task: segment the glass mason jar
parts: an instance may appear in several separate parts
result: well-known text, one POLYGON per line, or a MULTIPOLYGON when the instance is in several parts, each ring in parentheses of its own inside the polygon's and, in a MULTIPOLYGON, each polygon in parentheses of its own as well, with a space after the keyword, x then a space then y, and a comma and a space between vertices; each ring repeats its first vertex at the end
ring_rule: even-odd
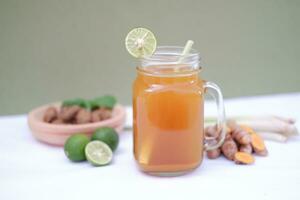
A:
POLYGON ((202 163, 204 150, 211 150, 217 148, 223 143, 225 136, 225 116, 222 93, 217 85, 211 82, 204 81, 199 77, 200 69, 199 65, 200 59, 199 53, 194 50, 178 62, 184 47, 166 46, 160 46, 152 56, 141 59, 140 66, 137 67, 137 76, 133 86, 133 121, 134 143, 134 156, 141 170, 148 173, 156 175, 176 175, 184 173, 194 169, 202 163), (204 93, 208 93, 213 96, 217 104, 218 110, 218 118, 217 125, 218 131, 221 131, 221 137, 217 144, 211 144, 206 141, 204 134, 204 93))

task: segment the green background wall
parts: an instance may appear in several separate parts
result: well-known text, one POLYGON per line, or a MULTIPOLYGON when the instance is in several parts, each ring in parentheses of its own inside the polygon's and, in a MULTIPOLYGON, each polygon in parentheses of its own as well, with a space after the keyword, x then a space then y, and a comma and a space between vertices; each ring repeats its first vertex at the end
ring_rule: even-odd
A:
POLYGON ((201 52, 203 59, 202 65, 204 69, 202 76, 219 84, 223 90, 225 97, 245 96, 300 91, 299 65, 300 53, 300 0, 260 0, 236 1, 230 0, 218 1, 208 0, 162 1, 150 0, 146 1, 134 0, 111 1, 69 0, 0 0, 0 115, 26 112, 38 105, 63 99, 77 97, 92 97, 109 93, 115 94, 123 104, 131 104, 131 83, 134 79, 136 60, 129 56, 124 47, 124 38, 129 30, 137 26, 147 27, 155 33, 160 45, 184 45, 188 39, 194 39, 196 48, 201 52))

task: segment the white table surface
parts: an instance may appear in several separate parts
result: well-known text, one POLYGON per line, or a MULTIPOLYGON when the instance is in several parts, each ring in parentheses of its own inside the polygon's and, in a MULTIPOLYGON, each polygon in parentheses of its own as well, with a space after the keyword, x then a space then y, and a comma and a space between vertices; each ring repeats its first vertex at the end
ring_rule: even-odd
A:
MULTIPOLYGON (((144 174, 137 169, 132 154, 132 133, 128 130, 121 134, 120 146, 116 153, 112 164, 105 167, 93 167, 87 162, 73 164, 68 161, 65 156, 62 148, 48 146, 37 141, 33 138, 27 125, 26 115, 0 117, 0 200, 19 199, 97 199, 101 200, 116 199, 202 199, 238 199, 242 200, 249 199, 300 199, 300 138, 294 138, 286 143, 266 142, 269 152, 269 156, 265 158, 257 157, 255 165, 245 166, 236 165, 223 158, 212 160, 205 159, 200 167, 191 173, 184 176, 168 178, 155 177, 144 174)), ((252 115, 275 114, 292 117, 298 119, 297 126, 299 130, 300 112, 300 93, 231 99, 226 100, 226 110, 228 115, 252 115)), ((206 103, 206 112, 209 116, 215 113, 214 104, 206 103)), ((126 123, 130 124, 130 114, 126 123)))

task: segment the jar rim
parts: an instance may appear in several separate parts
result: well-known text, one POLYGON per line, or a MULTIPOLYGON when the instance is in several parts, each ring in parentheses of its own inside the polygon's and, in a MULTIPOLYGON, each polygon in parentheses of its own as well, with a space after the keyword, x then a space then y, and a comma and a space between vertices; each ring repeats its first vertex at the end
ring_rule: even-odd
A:
POLYGON ((149 76, 166 77, 171 77, 186 76, 190 76, 194 74, 198 74, 201 70, 201 68, 197 68, 184 71, 179 71, 165 72, 155 71, 147 70, 147 68, 140 67, 136 67, 136 69, 139 74, 143 74, 149 76))
MULTIPOLYGON (((170 64, 174 64, 178 63, 179 58, 181 58, 184 47, 178 46, 158 46, 155 52, 151 56, 140 58, 141 64, 142 68, 143 67, 151 65, 170 64)), ((193 66, 198 66, 201 59, 198 51, 194 49, 191 49, 191 51, 184 58, 181 62, 181 64, 187 64, 193 66)))

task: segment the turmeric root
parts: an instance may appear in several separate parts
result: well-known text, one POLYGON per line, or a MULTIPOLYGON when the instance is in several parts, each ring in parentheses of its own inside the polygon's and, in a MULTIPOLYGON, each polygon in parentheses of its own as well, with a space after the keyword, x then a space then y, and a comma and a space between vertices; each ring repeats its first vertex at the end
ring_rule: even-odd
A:
POLYGON ((251 139, 250 134, 238 125, 237 125, 235 121, 230 121, 229 120, 228 125, 232 132, 231 131, 233 139, 240 144, 249 144, 251 143, 251 139))
POLYGON ((232 137, 240 144, 250 144, 251 142, 251 137, 249 133, 240 128, 235 129, 232 133, 232 137))
POLYGON ((244 152, 250 154, 252 153, 253 149, 251 145, 252 144, 248 144, 244 145, 240 145, 239 150, 240 152, 244 152))
MULTIPOLYGON (((254 158, 252 155, 253 151, 258 155, 263 156, 267 156, 268 152, 265 145, 263 140, 258 133, 255 132, 251 127, 243 125, 239 125, 234 121, 229 121, 227 125, 228 125, 227 131, 224 143, 222 144, 221 148, 214 150, 207 151, 207 157, 210 159, 217 159, 222 153, 228 160, 232 160, 239 164, 251 164, 254 162, 254 158)), ((214 142, 218 141, 219 135, 217 132, 216 126, 209 126, 211 127, 206 127, 205 132, 205 136, 208 137, 207 141, 214 142), (212 137, 216 137, 215 139, 212 137)))
POLYGON ((220 148, 218 148, 213 150, 207 151, 207 157, 210 159, 214 159, 218 158, 221 154, 221 152, 220 148))
POLYGON ((253 148, 255 153, 262 156, 266 156, 268 153, 268 152, 265 145, 263 140, 258 134, 254 133, 252 133, 251 136, 251 144, 253 148))
POLYGON ((234 155, 234 160, 236 164, 251 164, 255 162, 253 161, 255 161, 253 156, 251 154, 243 152, 236 152, 234 155))
POLYGON ((217 127, 215 126, 209 126, 205 128, 204 132, 206 137, 217 138, 219 136, 219 132, 217 131, 217 127))
MULTIPOLYGON (((218 148, 216 149, 210 150, 205 153, 207 153, 207 157, 210 159, 214 159, 218 158, 221 154, 221 152, 220 148, 218 148)), ((211 139, 213 140, 209 140, 208 143, 212 145, 214 145, 218 143, 218 140, 216 139, 211 139)))
POLYGON ((237 145, 234 140, 230 139, 229 139, 227 140, 223 143, 223 144, 221 148, 223 154, 226 158, 230 160, 234 160, 234 155, 238 150, 237 145))

